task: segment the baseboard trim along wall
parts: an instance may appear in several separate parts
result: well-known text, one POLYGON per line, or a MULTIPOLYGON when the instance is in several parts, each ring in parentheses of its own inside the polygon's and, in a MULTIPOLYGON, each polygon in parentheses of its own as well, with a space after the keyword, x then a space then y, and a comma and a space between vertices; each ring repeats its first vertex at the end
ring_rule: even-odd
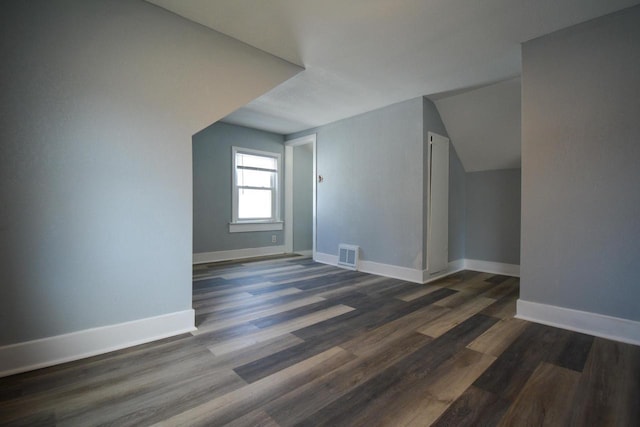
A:
POLYGON ((256 248, 249 248, 233 250, 199 253, 193 253, 193 264, 197 264, 214 262, 231 260, 264 256, 282 254, 287 253, 284 244, 279 246, 271 246, 256 248))
MULTIPOLYGON (((356 270, 368 273, 404 280, 416 283, 428 283, 437 280, 465 269, 494 274, 499 274, 519 277, 520 269, 519 265, 508 264, 484 261, 465 259, 456 260, 449 262, 447 270, 432 275, 426 270, 421 270, 408 268, 374 262, 360 259, 356 270)), ((316 252, 315 261, 326 264, 337 266, 338 255, 316 252)))
MULTIPOLYGON (((369 261, 360 259, 356 270, 363 272, 407 281, 422 284, 437 280, 460 271, 464 269, 464 260, 458 260, 450 262, 447 270, 433 276, 430 276, 426 270, 414 269, 369 261)), ((324 253, 316 252, 314 260, 321 263, 337 266, 338 256, 324 253)))
MULTIPOLYGON (((374 274, 382 276, 404 280, 417 283, 422 283, 422 274, 420 270, 374 262, 360 259, 357 265, 357 270, 366 273, 374 274)), ((324 253, 316 252, 314 260, 318 262, 330 265, 337 266, 338 260, 338 256, 324 253)))
POLYGON ((97 355, 181 334, 190 332, 195 330, 195 313, 193 309, 111 325, 40 339, 0 347, 0 377, 42 368, 97 355))
POLYGON ((338 258, 338 256, 319 252, 316 252, 315 256, 314 257, 314 261, 325 264, 330 265, 337 266, 338 258))
POLYGON ((464 259, 464 269, 488 273, 505 275, 517 277, 520 277, 520 265, 479 260, 469 259, 464 259))
POLYGON ((407 281, 417 283, 422 283, 422 274, 421 270, 414 269, 364 260, 360 259, 357 270, 364 272, 407 281))
POLYGON ((640 322, 616 317, 539 303, 518 299, 517 304, 517 311, 516 318, 587 334, 636 345, 640 345, 640 322))
POLYGON ((435 281, 458 272, 464 270, 465 266, 465 259, 458 259, 460 260, 450 261, 446 270, 436 273, 432 275, 428 270, 423 270, 422 274, 423 278, 422 283, 427 283, 435 281))
MULTIPOLYGON (((518 265, 470 259, 461 259, 449 262, 448 268, 441 273, 431 276, 428 271, 380 263, 361 259, 358 264, 358 271, 409 281, 415 283, 427 283, 447 276, 465 269, 494 274, 499 274, 520 277, 520 266, 518 265)), ((202 253, 193 253, 193 264, 197 264, 240 259, 271 255, 286 254, 286 247, 282 245, 264 247, 202 253)), ((337 255, 316 252, 314 260, 321 263, 337 266, 337 255)), ((296 251, 295 253, 306 256, 311 256, 313 251, 296 251)))

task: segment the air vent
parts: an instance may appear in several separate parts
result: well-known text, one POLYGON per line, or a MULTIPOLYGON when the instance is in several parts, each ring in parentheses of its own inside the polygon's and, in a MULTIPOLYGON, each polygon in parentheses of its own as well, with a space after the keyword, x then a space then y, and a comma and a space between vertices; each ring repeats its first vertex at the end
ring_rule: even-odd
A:
POLYGON ((343 244, 339 244, 339 250, 338 265, 349 269, 356 270, 358 261, 359 250, 358 246, 343 244))

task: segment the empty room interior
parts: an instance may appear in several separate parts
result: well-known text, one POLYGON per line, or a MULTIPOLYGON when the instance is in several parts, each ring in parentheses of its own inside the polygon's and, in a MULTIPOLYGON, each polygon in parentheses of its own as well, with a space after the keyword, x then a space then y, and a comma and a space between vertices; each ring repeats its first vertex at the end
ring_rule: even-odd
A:
POLYGON ((25 426, 161 425, 166 426, 365 426, 639 426, 640 422, 640 138, 640 2, 636 0, 485 1, 265 0, 13 0, 4 2, 1 21, 0 208, 0 425, 25 426))

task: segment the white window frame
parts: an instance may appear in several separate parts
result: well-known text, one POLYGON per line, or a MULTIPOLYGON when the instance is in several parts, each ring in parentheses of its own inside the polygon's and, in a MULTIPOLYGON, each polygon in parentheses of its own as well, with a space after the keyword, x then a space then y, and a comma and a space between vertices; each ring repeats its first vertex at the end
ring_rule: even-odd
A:
POLYGON ((280 212, 281 198, 280 186, 282 170, 281 165, 281 153, 270 152, 234 146, 232 148, 232 220, 229 224, 229 232, 277 231, 283 229, 283 223, 280 212), (276 175, 275 184, 272 197, 272 218, 266 219, 255 219, 243 220, 238 218, 238 196, 239 188, 237 184, 236 163, 236 154, 238 153, 268 157, 276 159, 276 175))

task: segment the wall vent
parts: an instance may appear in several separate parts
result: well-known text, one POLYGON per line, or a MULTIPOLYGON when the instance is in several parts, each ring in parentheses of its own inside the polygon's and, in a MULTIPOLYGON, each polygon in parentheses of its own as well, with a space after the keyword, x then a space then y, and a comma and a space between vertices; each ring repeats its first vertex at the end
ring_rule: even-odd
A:
POLYGON ((338 265, 349 269, 356 270, 359 256, 359 248, 358 246, 343 244, 339 244, 339 248, 338 265))

